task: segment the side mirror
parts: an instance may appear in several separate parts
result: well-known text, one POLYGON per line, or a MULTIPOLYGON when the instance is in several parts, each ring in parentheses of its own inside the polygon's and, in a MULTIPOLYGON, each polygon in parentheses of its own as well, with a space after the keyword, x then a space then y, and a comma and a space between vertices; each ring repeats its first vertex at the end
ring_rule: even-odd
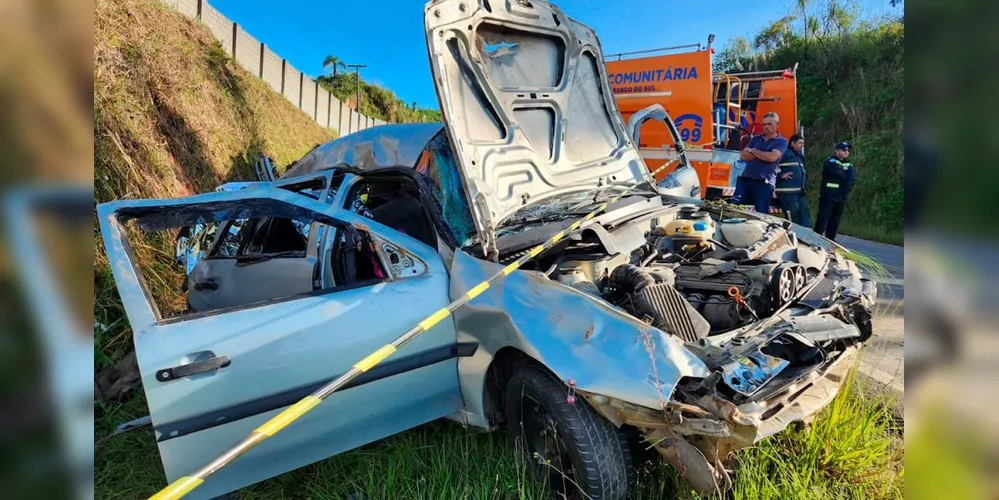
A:
POLYGON ((643 124, 649 120, 659 120, 664 123, 674 142, 680 165, 656 186, 662 194, 690 198, 700 198, 700 185, 698 176, 687 160, 683 141, 671 117, 660 104, 653 104, 633 114, 628 123, 629 134, 636 146, 640 141, 640 130, 643 124))
POLYGON ((701 197, 699 177, 696 172, 692 167, 686 165, 682 165, 665 177, 657 186, 660 193, 661 194, 685 198, 693 198, 698 199, 701 197))
POLYGON ((683 141, 672 119, 661 104, 653 104, 633 114, 628 123, 629 134, 636 147, 640 142, 640 130, 643 124, 649 120, 658 120, 664 123, 672 138, 679 157, 681 168, 685 166, 689 166, 685 153, 685 149, 683 141))
POLYGON ((255 169, 259 181, 264 182, 272 182, 277 180, 277 172, 270 158, 262 154, 255 164, 255 169))

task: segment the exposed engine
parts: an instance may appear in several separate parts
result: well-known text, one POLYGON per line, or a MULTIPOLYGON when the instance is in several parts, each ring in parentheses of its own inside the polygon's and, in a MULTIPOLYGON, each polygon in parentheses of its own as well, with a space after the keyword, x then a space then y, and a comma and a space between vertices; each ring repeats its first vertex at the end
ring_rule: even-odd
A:
POLYGON ((651 229, 645 234, 646 244, 635 250, 629 256, 597 254, 575 257, 557 264, 558 280, 562 283, 587 293, 599 296, 654 326, 690 342, 718 333, 729 331, 770 315, 790 301, 812 279, 805 265, 798 263, 796 238, 781 225, 742 219, 726 219, 716 222, 709 213, 684 205, 666 225, 651 224, 651 229))

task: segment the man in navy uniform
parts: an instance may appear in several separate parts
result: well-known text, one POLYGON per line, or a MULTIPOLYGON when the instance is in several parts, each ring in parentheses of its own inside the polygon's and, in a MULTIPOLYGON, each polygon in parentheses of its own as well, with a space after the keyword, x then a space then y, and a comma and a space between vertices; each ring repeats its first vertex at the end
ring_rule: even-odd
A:
POLYGON ((769 213, 769 206, 774 194, 779 161, 787 148, 787 140, 778 133, 779 116, 773 112, 769 112, 762 118, 763 134, 752 138, 745 149, 740 152, 740 159, 746 162, 746 167, 737 180, 733 202, 740 204, 754 205, 756 211, 765 214, 769 213))
POLYGON ((805 195, 806 181, 806 173, 803 153, 804 139, 800 134, 793 134, 789 140, 787 149, 781 159, 779 165, 780 171, 776 181, 776 186, 775 190, 782 209, 789 213, 792 222, 807 227, 811 227, 811 218, 807 200, 805 195))
POLYGON ((819 210, 814 230, 818 233, 823 234, 831 240, 835 240, 841 217, 844 211, 846 200, 855 183, 855 169, 852 163, 848 161, 851 147, 848 142, 840 142, 835 147, 834 155, 829 157, 824 165, 823 170, 819 210))

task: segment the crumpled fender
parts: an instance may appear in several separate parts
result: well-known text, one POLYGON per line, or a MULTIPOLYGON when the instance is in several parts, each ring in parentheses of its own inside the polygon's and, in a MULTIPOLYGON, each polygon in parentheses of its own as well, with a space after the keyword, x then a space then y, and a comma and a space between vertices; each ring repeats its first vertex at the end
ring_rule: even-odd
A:
MULTIPOLYGON (((514 347, 540 362, 564 381, 574 380, 577 389, 618 399, 650 408, 659 408, 668 400, 680 378, 685 376, 706 377, 711 371, 678 340, 653 327, 639 321, 603 301, 552 281, 537 272, 515 271, 454 313, 458 342, 474 342, 480 345, 474 356, 459 358, 459 372, 469 424, 476 425, 479 417, 485 414, 484 401, 485 378, 489 363, 498 351, 505 347, 514 347)), ((451 264, 450 297, 454 300, 492 275, 502 270, 503 266, 477 259, 458 250, 451 264)))

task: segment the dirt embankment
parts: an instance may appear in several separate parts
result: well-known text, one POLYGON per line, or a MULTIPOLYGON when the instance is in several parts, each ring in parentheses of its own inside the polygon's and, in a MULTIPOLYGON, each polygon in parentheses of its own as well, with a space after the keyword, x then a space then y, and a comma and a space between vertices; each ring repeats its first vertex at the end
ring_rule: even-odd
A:
MULTIPOLYGON (((226 181, 254 179, 253 163, 263 152, 284 166, 336 134, 320 126, 229 57, 206 27, 154 0, 96 0, 94 6, 94 183, 96 202, 147 197, 176 197, 205 192, 226 181)), ((95 367, 99 370, 123 358, 131 349, 130 332, 111 277, 96 225, 94 233, 95 256, 94 275, 95 325, 95 367)), ((136 246, 136 253, 166 252, 168 242, 149 241, 136 246)))

